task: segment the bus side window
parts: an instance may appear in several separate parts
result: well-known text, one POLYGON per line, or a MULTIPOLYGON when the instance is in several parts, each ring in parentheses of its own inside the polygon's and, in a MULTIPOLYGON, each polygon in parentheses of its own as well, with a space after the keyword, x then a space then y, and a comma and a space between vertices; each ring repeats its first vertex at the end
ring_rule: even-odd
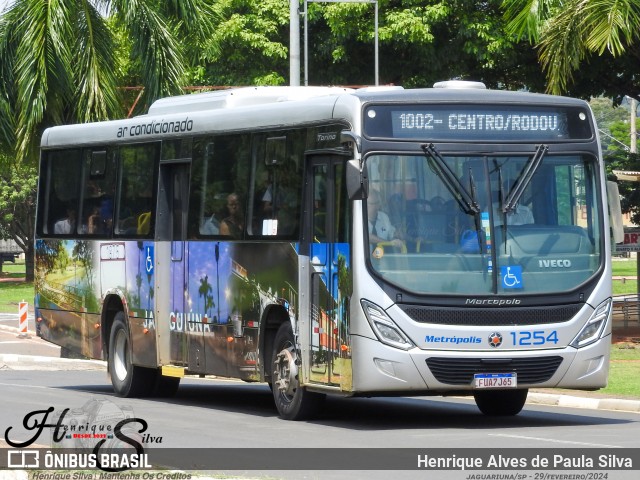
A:
POLYGON ((125 146, 120 149, 120 185, 118 199, 115 231, 116 235, 127 236, 147 237, 153 234, 153 214, 155 202, 154 187, 157 182, 156 176, 159 148, 157 143, 125 146))
POLYGON ((267 135, 257 138, 254 151, 252 181, 253 180, 250 219, 251 235, 268 237, 273 236, 290 239, 297 239, 300 232, 300 218, 302 198, 302 169, 306 137, 306 129, 300 129, 287 132, 271 132, 267 135))
POLYGON ((84 171, 80 234, 110 236, 112 232, 114 196, 116 182, 115 159, 113 155, 104 150, 87 151, 84 157, 84 171))
POLYGON ((76 234, 78 225, 77 218, 80 189, 81 159, 81 150, 65 150, 48 153, 48 159, 49 165, 46 186, 46 194, 42 197, 47 199, 42 229, 45 234, 66 235, 76 234))
POLYGON ((224 238, 243 239, 245 231, 246 196, 249 156, 249 136, 242 134, 208 137, 194 141, 192 170, 190 188, 189 238, 205 236, 219 236, 224 238))

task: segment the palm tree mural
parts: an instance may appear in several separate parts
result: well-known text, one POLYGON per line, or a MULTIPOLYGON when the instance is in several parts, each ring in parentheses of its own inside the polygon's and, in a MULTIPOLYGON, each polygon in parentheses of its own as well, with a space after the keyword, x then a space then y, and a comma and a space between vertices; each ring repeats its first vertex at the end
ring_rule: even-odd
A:
POLYGON ((205 314, 208 310, 208 314, 207 316, 210 320, 212 317, 212 308, 216 306, 213 295, 211 294, 205 296, 205 314))
MULTIPOLYGON (((208 281, 208 275, 206 275, 200 279, 200 286, 198 290, 198 298, 203 297, 205 303, 204 307, 205 313, 208 306, 208 301, 210 297, 212 304, 213 302, 213 298, 211 294, 213 290, 211 285, 208 281)), ((197 309, 200 311, 200 308, 197 309)), ((199 303, 198 306, 199 308, 199 303)))

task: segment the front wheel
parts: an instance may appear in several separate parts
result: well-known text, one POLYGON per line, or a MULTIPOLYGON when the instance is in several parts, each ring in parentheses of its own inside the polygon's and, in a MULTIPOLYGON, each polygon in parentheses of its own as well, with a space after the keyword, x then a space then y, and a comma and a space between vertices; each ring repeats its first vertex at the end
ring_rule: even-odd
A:
POLYGON ((478 391, 474 392, 474 398, 477 406, 483 414, 491 416, 513 416, 518 414, 524 406, 528 393, 528 389, 517 389, 515 390, 506 390, 478 391))
POLYGON ((129 331, 126 319, 124 312, 121 311, 116 314, 111 328, 109 340, 109 347, 108 364, 111 380, 116 394, 123 397, 142 397, 150 395, 153 391, 157 378, 157 370, 133 365, 132 360, 131 343, 129 331))
POLYGON ((162 398, 169 398, 173 397, 177 393, 180 383, 181 378, 175 377, 164 376, 158 371, 154 387, 153 389, 152 396, 162 398))
POLYGON ((280 417, 287 420, 302 420, 314 416, 320 408, 326 395, 308 391, 299 385, 299 374, 298 369, 300 362, 294 342, 294 338, 290 322, 285 322, 279 328, 275 338, 271 362, 272 373, 271 378, 273 382, 272 390, 276 406, 280 417))

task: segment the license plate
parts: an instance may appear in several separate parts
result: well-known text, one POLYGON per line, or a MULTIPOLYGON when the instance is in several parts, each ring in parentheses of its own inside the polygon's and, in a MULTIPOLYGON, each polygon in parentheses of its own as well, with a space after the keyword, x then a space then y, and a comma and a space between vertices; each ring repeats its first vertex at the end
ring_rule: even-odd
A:
POLYGON ((517 374, 514 372, 510 373, 492 373, 474 374, 474 387, 477 389, 506 388, 513 388, 517 387, 517 374))

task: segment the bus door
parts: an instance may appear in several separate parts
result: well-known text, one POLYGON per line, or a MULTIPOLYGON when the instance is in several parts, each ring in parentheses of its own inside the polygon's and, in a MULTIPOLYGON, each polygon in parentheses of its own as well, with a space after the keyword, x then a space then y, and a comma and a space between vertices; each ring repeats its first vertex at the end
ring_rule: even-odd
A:
POLYGON ((157 228, 160 240, 157 244, 156 261, 157 280, 156 293, 157 297, 156 304, 158 310, 156 314, 158 333, 159 361, 162 366, 168 364, 186 366, 190 356, 188 352, 193 348, 196 352, 202 343, 202 334, 193 336, 191 332, 196 333, 199 329, 191 323, 192 318, 188 290, 188 252, 186 239, 189 186, 190 163, 161 163, 160 206, 158 210, 157 228))
POLYGON ((310 320, 309 325, 310 351, 310 366, 309 381, 349 389, 351 381, 351 366, 348 334, 349 328, 349 301, 351 294, 351 276, 349 240, 350 220, 344 176, 345 168, 344 157, 333 155, 312 158, 306 184, 310 187, 307 194, 308 210, 311 217, 308 228, 310 268, 310 320))

